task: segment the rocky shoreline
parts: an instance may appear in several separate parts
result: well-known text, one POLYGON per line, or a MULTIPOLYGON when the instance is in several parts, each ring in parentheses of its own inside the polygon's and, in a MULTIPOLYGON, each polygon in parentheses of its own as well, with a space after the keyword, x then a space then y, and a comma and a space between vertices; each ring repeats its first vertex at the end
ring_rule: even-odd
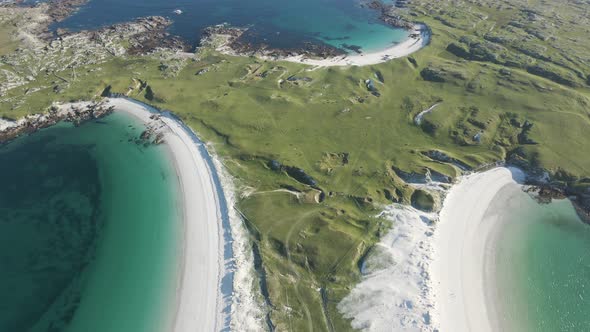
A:
MULTIPOLYGON (((160 48, 184 52, 193 51, 193 47, 188 41, 167 32, 168 27, 173 23, 170 19, 159 16, 155 16, 138 19, 132 22, 118 24, 92 31, 71 32, 62 28, 52 32, 49 28, 50 24, 61 21, 76 12, 83 5, 89 0, 52 0, 34 6, 44 6, 48 7, 43 11, 48 18, 44 24, 38 28, 35 34, 42 40, 48 43, 70 36, 88 35, 92 40, 101 39, 103 35, 123 34, 128 36, 131 29, 137 30, 140 25, 142 32, 134 34, 130 40, 131 46, 127 52, 132 55, 148 53, 160 48)), ((211 46, 211 40, 223 39, 224 43, 220 46, 226 54, 245 56, 256 56, 276 59, 300 56, 317 59, 328 59, 347 55, 346 50, 350 50, 360 54, 362 53, 357 45, 344 45, 343 49, 319 42, 310 40, 288 49, 274 48, 264 42, 263 36, 254 28, 247 28, 231 27, 227 25, 217 25, 205 29, 201 35, 200 46, 211 46)), ((378 11, 380 20, 391 27, 413 30, 414 24, 402 18, 398 12, 400 7, 390 4, 385 4, 377 0, 372 0, 361 4, 362 7, 378 11)), ((4 5, 11 6, 21 6, 17 2, 4 5)))
POLYGON ((342 50, 329 45, 310 42, 304 42, 302 46, 297 48, 283 49, 273 48, 264 43, 256 43, 251 40, 256 40, 256 31, 249 28, 245 28, 233 27, 226 24, 211 26, 203 31, 200 46, 211 46, 224 53, 239 56, 256 56, 263 57, 282 58, 303 55, 309 57, 326 59, 347 54, 342 50))
MULTIPOLYGON (((39 15, 44 16, 38 20, 43 22, 29 31, 42 41, 48 44, 70 37, 86 39, 101 42, 118 37, 128 39, 130 45, 128 54, 145 54, 161 48, 179 51, 190 51, 192 48, 191 44, 179 37, 170 34, 167 30, 173 22, 169 19, 161 16, 150 16, 141 18, 128 22, 111 25, 94 30, 86 30, 75 32, 59 28, 55 30, 50 29, 51 24, 62 21, 76 12, 83 5, 89 0, 51 0, 45 3, 34 4, 31 8, 39 9, 39 15)), ((23 6, 21 1, 5 3, 0 3, 2 6, 16 9, 23 6)))
POLYGON ((535 183, 535 181, 531 181, 528 187, 526 187, 525 191, 530 194, 541 204, 548 204, 554 199, 560 200, 563 199, 570 199, 578 215, 582 221, 589 225, 590 225, 590 182, 585 182, 573 179, 567 182, 549 183, 535 183))
POLYGON ((168 27, 172 24, 172 20, 159 16, 149 16, 151 17, 139 18, 132 22, 113 25, 101 29, 97 31, 92 31, 82 32, 89 34, 91 40, 101 40, 104 35, 117 35, 130 36, 128 40, 130 45, 127 50, 128 54, 135 55, 149 53, 157 49, 165 49, 184 52, 190 51, 191 47, 186 41, 167 32, 168 27))
MULTIPOLYGON (((265 58, 281 59, 285 58, 301 56, 305 58, 318 59, 328 59, 347 55, 346 49, 362 55, 362 51, 359 46, 353 45, 343 44, 342 49, 326 44, 313 41, 306 41, 297 47, 286 49, 273 48, 263 42, 255 42, 262 39, 258 37, 258 32, 253 28, 245 28, 235 27, 225 24, 221 24, 207 28, 203 31, 199 46, 211 46, 225 54, 240 56, 254 56, 265 58)), ((361 3, 361 7, 379 12, 379 20, 391 27, 404 29, 410 31, 414 31, 416 27, 415 24, 403 18, 398 12, 408 2, 404 0, 403 6, 399 6, 391 4, 386 4, 378 0, 373 0, 361 3)), ((418 38, 420 34, 412 33, 410 38, 418 38)))
MULTIPOLYGON (((548 204, 555 200, 569 199, 572 203, 582 221, 590 225, 590 178, 579 178, 559 170, 555 172, 534 166, 525 158, 515 153, 509 156, 506 161, 499 161, 474 168, 448 156, 443 152, 436 150, 421 152, 433 160, 455 166, 464 174, 481 173, 497 167, 513 167, 523 171, 525 178, 523 190, 530 195, 540 204, 548 204)), ((448 188, 443 189, 441 185, 452 183, 452 179, 446 179, 439 174, 431 174, 429 169, 427 174, 407 173, 400 169, 393 168, 396 174, 404 181, 415 188, 423 191, 422 195, 435 202, 443 202, 448 188)), ((412 201, 412 207, 425 212, 432 212, 432 210, 426 209, 412 201)), ((437 207, 433 211, 438 212, 437 207)))
POLYGON ((49 42, 55 39, 60 40, 72 36, 86 37, 89 41, 103 43, 105 40, 112 39, 108 36, 122 36, 130 43, 126 53, 133 55, 137 55, 150 53, 157 49, 167 49, 175 51, 188 51, 192 48, 186 41, 167 32, 167 30, 172 23, 171 20, 161 16, 148 16, 150 17, 139 18, 131 22, 117 24, 105 27, 95 30, 76 32, 72 32, 62 29, 57 29, 54 34, 47 34, 45 40, 49 42))
MULTIPOLYGON (((395 4, 386 4, 378 0, 370 0, 361 4, 362 7, 367 8, 378 11, 380 15, 379 19, 388 25, 395 28, 401 28, 407 30, 412 30, 414 26, 414 23, 408 21, 402 17, 399 13, 399 8, 403 8, 395 4)), ((407 1, 403 1, 403 6, 407 5, 407 1)))
POLYGON ((543 169, 531 164, 531 162, 517 153, 514 153, 508 157, 507 164, 524 170, 526 175, 525 190, 530 193, 540 204, 549 203, 554 199, 570 199, 577 213, 583 222, 590 225, 590 178, 581 178, 566 173, 561 170, 553 171, 543 169))
POLYGON ((89 0, 48 0, 49 7, 48 14, 53 22, 58 22, 62 21, 77 11, 79 7, 87 3, 89 0))
MULTIPOLYGON (((27 84, 40 76, 54 76, 50 86, 43 86, 26 92, 32 93, 45 88, 52 88, 54 92, 59 93, 77 80, 76 74, 64 75, 63 73, 82 66, 98 65, 115 57, 123 57, 129 55, 145 55, 163 51, 172 55, 179 54, 191 47, 179 38, 171 36, 167 31, 172 21, 160 16, 141 18, 131 22, 113 25, 94 31, 71 32, 62 30, 50 32, 49 27, 51 20, 47 19, 47 4, 41 4, 33 9, 12 7, 0 7, 6 15, 20 16, 25 19, 17 21, 19 33, 13 38, 20 42, 21 46, 13 52, 3 56, 3 63, 11 66, 10 70, 0 72, 0 102, 6 100, 9 91, 27 84), (28 10, 27 14, 23 14, 23 10, 28 10), (64 53, 71 55, 64 57, 64 53)), ((80 75, 85 71, 79 71, 80 75)))
POLYGON ((109 106, 102 102, 94 102, 90 103, 85 103, 69 104, 66 106, 58 104, 54 104, 47 113, 41 114, 30 115, 15 121, 11 121, 3 120, 0 124, 0 145, 5 144, 17 138, 22 135, 33 133, 41 129, 49 127, 63 121, 72 123, 77 126, 87 121, 98 119, 110 114, 114 111, 114 107, 109 106))

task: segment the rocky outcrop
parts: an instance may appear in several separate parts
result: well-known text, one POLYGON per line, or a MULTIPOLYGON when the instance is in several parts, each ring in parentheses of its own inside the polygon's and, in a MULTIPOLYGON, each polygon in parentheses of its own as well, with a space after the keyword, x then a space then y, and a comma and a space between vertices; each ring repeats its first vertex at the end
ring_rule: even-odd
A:
MULTIPOLYGON (((47 76, 56 77, 60 80, 53 80, 53 89, 57 94, 72 84, 77 78, 75 69, 84 66, 101 64, 114 57, 123 56, 127 54, 144 54, 159 50, 166 49, 171 54, 191 48, 178 38, 170 36, 166 31, 172 22, 164 17, 154 16, 136 20, 132 22, 105 27, 95 31, 85 31, 74 33, 62 31, 61 36, 45 35, 37 25, 26 30, 28 35, 33 35, 36 42, 28 46, 24 46, 12 53, 3 56, 4 69, 0 73, 0 98, 4 97, 8 91, 25 85, 39 77, 47 76), (64 72, 73 73, 70 75, 64 74, 64 72)), ((170 68, 168 72, 177 67, 173 65, 178 61, 180 67, 184 60, 176 60, 172 57, 161 61, 170 68)))
POLYGON ((113 112, 113 107, 107 106, 103 103, 82 103, 78 104, 73 104, 67 107, 56 105, 52 106, 48 113, 42 114, 30 115, 11 123, 5 123, 0 131, 0 144, 6 143, 24 134, 29 134, 56 124, 62 121, 70 122, 77 126, 86 121, 97 119, 105 116, 113 112))
MULTIPOLYGON (((380 20, 393 27, 405 29, 410 30, 414 28, 414 24, 404 19, 399 13, 396 6, 393 4, 386 4, 378 0, 372 0, 366 2, 361 6, 378 11, 379 11, 380 15, 380 20)), ((402 6, 406 6, 408 1, 404 1, 402 6)))
POLYGON ((251 28, 238 28, 223 24, 210 27, 203 32, 200 46, 212 46, 218 50, 228 54, 263 57, 280 58, 298 56, 303 56, 313 58, 329 58, 344 55, 345 52, 335 47, 323 43, 308 41, 302 42, 298 47, 290 48, 274 48, 265 43, 256 30, 251 28))
POLYGON ((472 167, 462 161, 452 157, 441 151, 437 150, 430 150, 428 151, 422 152, 422 154, 434 160, 439 162, 451 164, 457 167, 463 171, 468 171, 472 170, 472 167))
POLYGON ((80 6, 86 3, 89 0, 51 0, 48 2, 49 6, 48 15, 51 17, 52 21, 57 22, 62 21, 76 11, 77 11, 80 6))
POLYGON ((276 172, 285 172, 289 176, 295 180, 300 183, 311 187, 319 190, 317 181, 313 177, 306 173, 303 169, 293 166, 287 166, 282 164, 276 160, 268 160, 267 163, 268 168, 276 172))
POLYGON ((524 191, 530 194, 541 204, 546 204, 551 203, 553 199, 563 199, 567 198, 565 192, 561 189, 552 186, 548 184, 540 184, 538 185, 530 185, 525 187, 524 191))
POLYGON ((303 169, 297 167, 289 166, 283 166, 283 169, 288 175, 296 180, 301 183, 304 184, 308 185, 312 187, 316 187, 317 185, 317 181, 312 177, 306 173, 303 169))
POLYGON ((437 182, 450 184, 453 180, 452 178, 436 171, 428 168, 424 168, 424 173, 410 172, 405 171, 392 165, 392 169, 398 177, 402 179, 405 182, 411 184, 426 184, 432 182, 432 181, 437 182))
POLYGON ((165 135, 161 128, 165 127, 161 121, 160 115, 153 115, 149 117, 152 121, 146 124, 146 128, 140 135, 138 140, 137 138, 136 143, 145 146, 154 145, 159 145, 164 143, 164 139, 165 135))
POLYGON ((565 190, 565 194, 571 197, 576 198, 573 201, 579 216, 587 223, 590 224, 590 179, 586 178, 588 179, 579 180, 575 182, 568 185, 565 190))
MULTIPOLYGON (((149 16, 151 17, 139 18, 132 22, 113 25, 94 31, 88 31, 79 33, 87 36, 89 40, 100 44, 110 38, 107 36, 122 36, 130 43, 127 52, 130 54, 147 54, 159 48, 163 48, 181 51, 189 51, 192 47, 181 38, 170 35, 167 31, 168 27, 172 24, 172 21, 162 16, 149 16)), ((69 35, 67 33, 62 36, 69 35)))
POLYGON ((532 194, 540 203, 548 203, 555 199, 560 199, 569 198, 572 202, 578 214, 583 221, 590 225, 590 178, 579 178, 560 169, 556 170, 558 171, 545 169, 540 166, 535 155, 527 156, 522 149, 516 149, 509 154, 506 164, 517 167, 525 171, 527 175, 526 180, 527 187, 526 191, 532 194))
POLYGON ((555 199, 564 199, 569 198, 573 204, 579 217, 586 223, 590 225, 590 182, 585 182, 578 180, 569 181, 564 183, 552 181, 548 182, 541 182, 533 178, 534 179, 528 179, 529 186, 526 187, 525 191, 532 195, 539 203, 544 204, 550 203, 555 199))

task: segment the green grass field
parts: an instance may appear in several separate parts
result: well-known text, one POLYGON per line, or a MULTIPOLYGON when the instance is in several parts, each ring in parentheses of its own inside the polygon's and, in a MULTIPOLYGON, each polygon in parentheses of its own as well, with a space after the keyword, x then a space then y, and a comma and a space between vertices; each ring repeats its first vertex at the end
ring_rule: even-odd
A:
MULTIPOLYGON (((311 69, 303 65, 265 61, 244 57, 228 57, 204 49, 197 60, 179 60, 181 69, 170 73, 166 61, 154 56, 115 58, 100 65, 78 68, 76 79, 56 93, 53 86, 64 84, 53 75, 38 75, 35 81, 7 92, 0 103, 0 116, 14 118, 43 111, 52 102, 96 98, 110 85, 112 92, 127 92, 137 79, 147 83, 150 91, 131 89, 130 96, 176 113, 215 148, 242 191, 248 193, 238 205, 261 256, 271 303, 270 317, 278 330, 344 331, 352 329, 335 307, 360 278, 358 261, 390 225, 376 217, 383 205, 398 202, 409 204, 413 190, 392 168, 423 174, 429 169, 455 178, 461 171, 451 164, 430 159, 422 153, 436 149, 472 167, 500 160, 520 149, 531 162, 552 172, 563 170, 575 178, 590 177, 590 143, 585 134, 590 132, 590 92, 582 74, 590 73, 587 63, 590 45, 587 35, 564 22, 581 14, 574 12, 579 8, 532 2, 458 2, 452 6, 445 2, 430 3, 412 2, 410 6, 413 20, 426 22, 433 30, 432 44, 410 57, 366 67, 311 69), (446 50, 449 44, 458 43, 465 34, 482 42, 489 31, 497 35, 523 39, 522 43, 511 41, 501 48, 502 60, 469 59, 446 50), (562 23, 547 40, 531 41, 529 36, 543 32, 542 28, 517 28, 515 21, 537 4, 545 23, 557 20, 562 23), (284 170, 272 170, 271 161, 301 169, 318 183, 313 187, 301 182, 284 170), (550 62, 524 54, 518 47, 546 47, 550 62), (542 75, 526 66, 539 63, 555 69, 560 75, 542 75), (421 127, 414 124, 414 116, 436 103, 441 104, 425 117, 421 127), (363 83, 372 78, 381 96, 373 96, 363 83), (325 200, 318 204, 314 197, 320 190, 325 193, 325 200), (524 65, 506 64, 507 59, 517 59, 524 65), (522 128, 525 123, 533 124, 528 133, 522 128)), ((71 78, 73 73, 66 71, 57 75, 71 78)))
POLYGON ((16 42, 12 40, 11 35, 13 31, 13 29, 7 24, 0 24, 0 55, 6 54, 14 51, 17 46, 16 42))

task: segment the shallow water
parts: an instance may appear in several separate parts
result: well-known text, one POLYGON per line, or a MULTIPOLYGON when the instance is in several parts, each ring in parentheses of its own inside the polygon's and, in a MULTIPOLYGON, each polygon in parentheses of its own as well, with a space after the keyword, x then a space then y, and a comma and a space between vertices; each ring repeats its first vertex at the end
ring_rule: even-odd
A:
POLYGON ((324 43, 341 48, 344 44, 360 46, 364 52, 384 49, 407 38, 409 33, 401 29, 395 29, 382 24, 378 18, 378 11, 360 7, 360 0, 300 0, 296 1, 278 0, 184 0, 175 1, 153 0, 91 0, 85 5, 77 13, 55 26, 73 30, 94 29, 101 26, 128 21, 135 18, 153 15, 159 15, 169 17, 174 20, 171 32, 195 43, 199 40, 202 30, 209 26, 224 23, 242 27, 250 27, 258 34, 252 40, 259 43, 264 43, 277 48, 292 48, 301 46, 306 41, 324 43), (174 9, 180 9, 184 12, 180 15, 173 14, 174 9))
POLYGON ((521 331, 590 331, 590 317, 588 309, 590 298, 590 226, 581 222, 569 200, 554 201, 550 204, 539 204, 524 193, 520 192, 511 199, 511 214, 507 221, 508 225, 504 231, 500 241, 502 245, 498 254, 499 270, 499 298, 502 309, 500 313, 505 319, 505 324, 521 331))
POLYGON ((62 124, 21 139, 0 148, 0 283, 0 331, 158 331, 169 325, 175 299, 180 251, 180 221, 176 198, 178 185, 176 175, 163 147, 137 145, 133 140, 143 131, 141 124, 123 114, 114 114, 102 120, 85 124, 78 128, 62 124))

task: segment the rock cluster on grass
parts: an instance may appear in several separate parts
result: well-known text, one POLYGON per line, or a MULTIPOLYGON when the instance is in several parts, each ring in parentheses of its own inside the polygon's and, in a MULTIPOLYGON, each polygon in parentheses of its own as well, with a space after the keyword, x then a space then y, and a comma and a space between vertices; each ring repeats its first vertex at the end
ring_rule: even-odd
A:
MULTIPOLYGON (((0 98, 6 96, 8 92, 36 80, 40 77, 49 77, 54 79, 49 84, 26 91, 30 94, 44 89, 51 88, 58 93, 77 79, 84 72, 77 72, 76 68, 103 63, 115 56, 124 56, 128 54, 145 54, 161 49, 180 51, 186 50, 188 46, 178 38, 172 37, 165 31, 171 23, 169 19, 157 16, 138 19, 132 22, 114 25, 94 31, 85 31, 74 33, 64 32, 57 38, 44 33, 52 20, 46 18, 47 14, 51 7, 43 5, 33 10, 36 18, 32 18, 29 23, 20 21, 19 29, 27 34, 29 41, 13 53, 3 56, 0 62, 0 66, 4 65, 0 72, 0 98)), ((4 11, 13 11, 15 16, 26 15, 14 8, 4 9, 4 11)), ((170 63, 164 59, 163 63, 170 63)))
POLYGON ((256 30, 243 28, 232 27, 228 25, 223 24, 207 28, 202 35, 201 46, 211 46, 224 53, 240 55, 266 57, 279 58, 297 56, 304 56, 314 58, 329 58, 344 55, 344 51, 332 46, 322 43, 306 41, 302 42, 299 46, 288 49, 282 49, 274 48, 263 42, 259 37, 256 30))

